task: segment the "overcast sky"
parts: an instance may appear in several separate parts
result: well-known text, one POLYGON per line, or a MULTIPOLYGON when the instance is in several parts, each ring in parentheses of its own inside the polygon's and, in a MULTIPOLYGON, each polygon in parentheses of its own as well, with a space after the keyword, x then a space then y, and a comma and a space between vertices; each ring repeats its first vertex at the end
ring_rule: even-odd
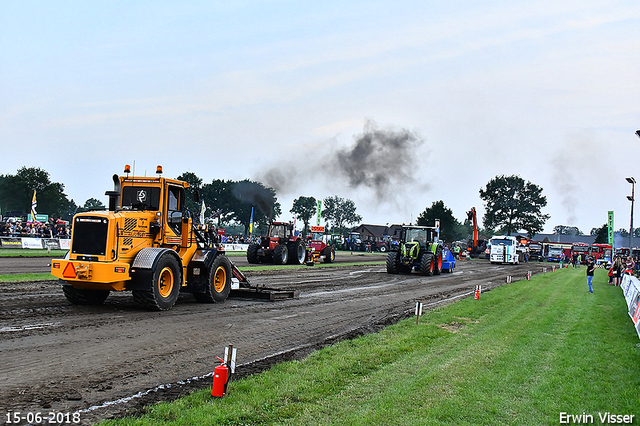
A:
POLYGON ((13 174, 22 166, 43 168, 53 181, 65 184, 65 193, 80 206, 91 196, 107 203, 104 191, 111 189, 111 176, 135 161, 136 175, 153 175, 159 163, 169 178, 190 170, 208 183, 215 179, 259 179, 278 188, 278 199, 288 220, 292 200, 301 195, 323 198, 334 195, 354 200, 365 224, 408 223, 435 201, 442 199, 460 221, 473 205, 483 214, 479 191, 494 176, 515 174, 542 187, 547 199, 547 233, 556 225, 578 226, 585 234, 606 222, 608 210, 615 210, 615 229, 629 227, 631 185, 624 178, 632 175, 640 181, 640 140, 634 133, 640 126, 640 2, 615 0, 543 1, 235 1, 231 2, 89 1, 0 1, 0 174, 13 174), (381 136, 366 155, 354 148, 369 135, 381 136), (356 179, 349 171, 361 156, 372 159, 361 165, 367 172, 356 179))

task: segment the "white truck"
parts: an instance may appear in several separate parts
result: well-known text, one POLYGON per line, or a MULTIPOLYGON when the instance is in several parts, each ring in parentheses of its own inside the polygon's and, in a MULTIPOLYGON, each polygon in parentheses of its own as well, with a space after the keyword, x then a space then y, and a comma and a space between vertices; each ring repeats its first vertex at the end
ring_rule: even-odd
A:
POLYGON ((519 264, 519 253, 517 249, 518 242, 514 236, 496 236, 489 239, 490 253, 490 263, 500 263, 519 264))

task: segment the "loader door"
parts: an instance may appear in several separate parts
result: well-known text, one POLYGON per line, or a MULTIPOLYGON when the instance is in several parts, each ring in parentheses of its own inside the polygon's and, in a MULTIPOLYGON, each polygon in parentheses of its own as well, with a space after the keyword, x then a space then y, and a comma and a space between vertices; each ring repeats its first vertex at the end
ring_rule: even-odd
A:
POLYGON ((173 186, 168 186, 167 197, 167 224, 177 236, 181 236, 184 198, 184 188, 173 186))

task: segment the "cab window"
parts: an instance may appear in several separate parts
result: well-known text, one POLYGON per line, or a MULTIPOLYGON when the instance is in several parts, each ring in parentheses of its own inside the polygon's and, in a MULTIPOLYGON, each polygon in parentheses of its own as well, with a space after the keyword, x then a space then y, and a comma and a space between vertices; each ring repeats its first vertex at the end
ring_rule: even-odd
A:
POLYGON ((168 186, 167 203, 167 222, 170 227, 177 235, 181 235, 182 219, 182 213, 184 194, 184 188, 173 186, 168 186))

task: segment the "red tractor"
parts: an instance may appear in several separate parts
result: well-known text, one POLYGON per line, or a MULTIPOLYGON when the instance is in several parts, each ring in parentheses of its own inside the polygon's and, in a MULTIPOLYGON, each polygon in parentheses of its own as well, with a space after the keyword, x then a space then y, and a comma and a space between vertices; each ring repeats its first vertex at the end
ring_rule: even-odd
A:
POLYGON ((324 226, 311 226, 311 232, 308 237, 309 240, 307 249, 308 253, 308 261, 312 263, 313 262, 323 261, 325 263, 332 263, 335 259, 335 249, 331 243, 331 236, 324 233, 324 226))
POLYGON ((247 258, 248 262, 253 264, 270 262, 278 265, 285 264, 304 264, 306 259, 306 245, 304 239, 294 233, 293 224, 288 222, 272 222, 269 226, 267 235, 261 237, 259 243, 253 243, 248 246, 247 253, 247 258))

